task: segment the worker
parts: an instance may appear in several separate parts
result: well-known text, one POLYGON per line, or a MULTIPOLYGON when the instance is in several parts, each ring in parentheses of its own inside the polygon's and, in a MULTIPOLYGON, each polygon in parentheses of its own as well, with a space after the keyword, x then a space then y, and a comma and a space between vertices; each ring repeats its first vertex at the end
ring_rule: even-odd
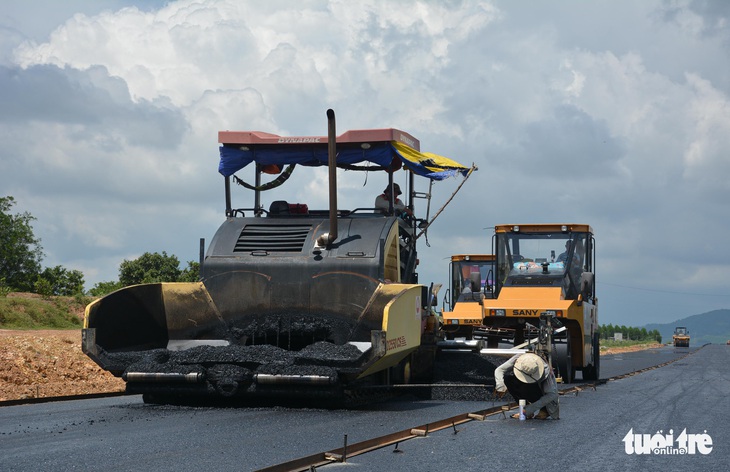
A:
POLYGON ((392 187, 396 198, 392 198, 390 186, 387 186, 381 195, 377 196, 375 200, 375 207, 386 213, 390 210, 390 201, 393 200, 393 209, 397 212, 404 212, 411 216, 413 215, 412 211, 404 205, 404 203, 397 196, 402 194, 402 193, 398 184, 394 183, 392 187))
MULTIPOLYGON (((550 418, 559 419, 559 400, 555 377, 547 362, 540 356, 534 353, 529 352, 522 354, 515 355, 496 369, 494 374, 495 378, 495 391, 498 398, 503 397, 508 391, 516 401, 523 399, 527 402, 524 412, 527 419, 545 419, 550 418)), ((518 418, 519 414, 514 414, 512 418, 518 418)))
MULTIPOLYGON (((557 262, 561 262, 565 264, 567 264, 568 256, 569 253, 571 248, 571 244, 572 244, 571 240, 567 240, 565 244, 565 252, 561 253, 558 257, 556 261, 557 262)), ((575 255, 573 257, 575 260, 575 255)))

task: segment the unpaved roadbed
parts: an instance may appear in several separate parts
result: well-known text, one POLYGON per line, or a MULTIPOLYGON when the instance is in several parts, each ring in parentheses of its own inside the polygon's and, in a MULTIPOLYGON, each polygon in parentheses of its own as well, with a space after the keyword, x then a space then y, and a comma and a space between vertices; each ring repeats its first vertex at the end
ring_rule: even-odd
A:
POLYGON ((124 382, 99 367, 81 351, 81 330, 32 330, 28 331, 0 330, 0 401, 34 398, 124 391, 124 382))

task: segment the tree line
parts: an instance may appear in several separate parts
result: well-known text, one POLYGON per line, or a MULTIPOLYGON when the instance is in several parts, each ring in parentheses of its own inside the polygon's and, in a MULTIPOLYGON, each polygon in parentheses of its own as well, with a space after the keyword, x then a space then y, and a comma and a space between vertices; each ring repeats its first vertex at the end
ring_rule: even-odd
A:
POLYGON ((647 341, 655 341, 661 344, 662 337, 659 331, 655 329, 649 331, 645 328, 629 327, 622 325, 616 325, 608 324, 606 325, 600 325, 599 330, 600 334, 600 338, 604 340, 613 339, 616 333, 621 333, 624 340, 647 341))
POLYGON ((186 267, 181 270, 178 258, 165 252, 159 253, 146 253, 134 260, 124 260, 119 266, 119 280, 99 282, 85 294, 84 289, 84 277, 82 272, 59 266, 42 268, 44 254, 40 239, 35 236, 31 223, 37 219, 28 212, 12 214, 12 208, 16 202, 12 196, 0 197, 0 295, 6 295, 10 292, 27 292, 36 293, 46 296, 75 296, 82 295, 101 296, 123 287, 136 284, 162 282, 186 282, 197 281, 199 277, 199 262, 188 261, 186 267))

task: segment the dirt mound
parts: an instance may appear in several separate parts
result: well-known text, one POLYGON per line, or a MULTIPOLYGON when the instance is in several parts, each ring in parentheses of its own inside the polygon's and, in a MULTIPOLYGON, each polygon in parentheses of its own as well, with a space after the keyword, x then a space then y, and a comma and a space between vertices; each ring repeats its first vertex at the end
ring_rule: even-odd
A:
POLYGON ((0 401, 34 398, 97 393, 118 392, 124 390, 124 382, 99 367, 81 351, 81 330, 53 330, 31 331, 0 330, 0 401))

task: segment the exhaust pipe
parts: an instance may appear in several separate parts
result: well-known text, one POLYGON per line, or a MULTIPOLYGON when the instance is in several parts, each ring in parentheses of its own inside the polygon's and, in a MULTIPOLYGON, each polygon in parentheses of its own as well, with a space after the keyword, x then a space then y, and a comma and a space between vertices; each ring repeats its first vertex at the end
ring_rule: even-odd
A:
POLYGON ((336 162, 336 129, 335 114, 332 109, 327 109, 328 129, 328 157, 329 179, 329 202, 330 206, 329 215, 329 233, 322 234, 317 240, 317 246, 322 247, 331 245, 338 238, 337 211, 337 190, 336 173, 337 169, 336 162))

